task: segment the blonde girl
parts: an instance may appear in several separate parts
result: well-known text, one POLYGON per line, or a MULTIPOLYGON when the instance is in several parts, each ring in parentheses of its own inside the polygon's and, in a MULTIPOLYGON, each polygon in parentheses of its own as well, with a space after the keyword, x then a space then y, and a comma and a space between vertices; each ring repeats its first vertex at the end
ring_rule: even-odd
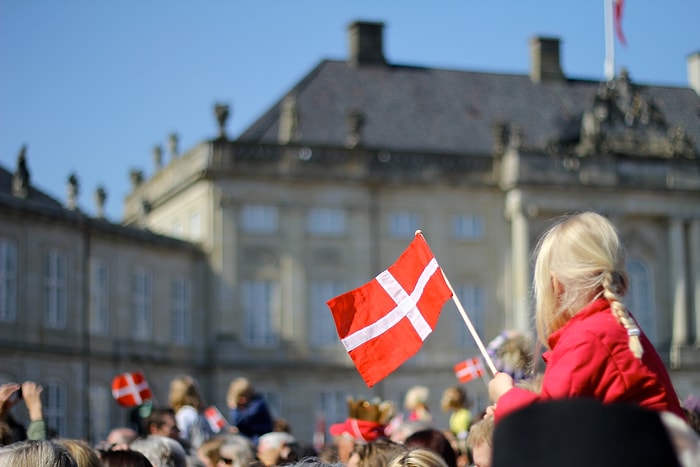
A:
POLYGON ((534 280, 536 324, 539 340, 547 349, 543 356, 546 364, 540 395, 515 386, 512 377, 500 372, 489 384, 489 394, 495 405, 496 420, 512 411, 541 399, 588 397, 607 403, 620 402, 633 403, 652 409, 672 412, 684 418, 677 396, 662 360, 626 308, 622 299, 628 288, 628 280, 624 265, 624 249, 617 231, 608 219, 591 211, 564 218, 545 232, 537 247, 534 280))

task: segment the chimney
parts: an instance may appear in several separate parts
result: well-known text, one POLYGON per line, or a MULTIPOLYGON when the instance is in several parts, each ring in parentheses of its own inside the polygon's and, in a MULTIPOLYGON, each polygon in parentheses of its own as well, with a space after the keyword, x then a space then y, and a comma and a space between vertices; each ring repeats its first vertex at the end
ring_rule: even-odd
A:
POLYGON ((563 80, 564 76, 560 64, 560 40, 557 38, 535 37, 530 40, 530 52, 531 64, 530 77, 532 81, 537 83, 545 81, 563 80))
POLYGON ((383 52, 383 31, 384 23, 355 21, 349 25, 348 30, 349 35, 350 55, 349 60, 352 65, 379 64, 386 64, 383 52))
POLYGON ((699 51, 692 54, 687 58, 688 78, 689 85, 696 93, 700 95, 700 51, 699 51))

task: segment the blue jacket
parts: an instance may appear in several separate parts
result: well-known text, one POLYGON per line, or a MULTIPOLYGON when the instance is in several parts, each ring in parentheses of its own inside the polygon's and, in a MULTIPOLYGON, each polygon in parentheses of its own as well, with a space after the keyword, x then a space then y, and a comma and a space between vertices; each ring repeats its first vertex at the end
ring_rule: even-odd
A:
POLYGON ((229 421, 231 425, 236 426, 241 434, 251 439, 256 443, 258 438, 262 435, 273 431, 273 420, 266 402, 261 395, 254 395, 248 403, 243 407, 231 408, 229 421))

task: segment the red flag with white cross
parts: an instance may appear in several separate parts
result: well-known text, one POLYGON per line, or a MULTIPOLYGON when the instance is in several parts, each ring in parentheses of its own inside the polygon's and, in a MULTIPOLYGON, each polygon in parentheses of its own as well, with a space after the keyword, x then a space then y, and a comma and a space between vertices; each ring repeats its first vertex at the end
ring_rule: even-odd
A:
POLYGON ((480 357, 474 357, 458 363, 454 367, 455 375, 460 383, 466 383, 472 380, 483 376, 486 372, 483 362, 480 357))
POLYGON ((327 302, 334 318, 338 335, 367 386, 371 387, 396 369, 419 350, 430 333, 434 330, 444 303, 451 297, 452 293, 435 258, 419 230, 413 240, 393 265, 364 285, 334 298, 327 302))
POLYGON ((112 383, 112 392, 113 396, 119 404, 128 407, 133 407, 141 405, 146 401, 152 399, 152 394, 149 386, 142 372, 138 371, 131 373, 127 372, 114 377, 112 383))

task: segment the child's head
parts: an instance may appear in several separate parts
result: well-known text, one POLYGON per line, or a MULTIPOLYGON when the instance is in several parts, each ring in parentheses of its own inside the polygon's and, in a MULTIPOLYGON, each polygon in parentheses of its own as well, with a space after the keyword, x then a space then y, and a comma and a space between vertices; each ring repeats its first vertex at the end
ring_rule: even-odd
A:
POLYGON ((534 276, 534 288, 536 303, 536 322, 539 337, 545 346, 551 333, 559 329, 574 315, 591 301, 603 296, 610 302, 612 311, 619 323, 625 327, 630 335, 630 345, 636 356, 642 356, 638 338, 639 330, 622 303, 621 298, 627 290, 628 280, 624 265, 624 249, 617 231, 611 221, 591 211, 566 217, 547 230, 537 246, 534 276))
POLYGON ((429 395, 429 389, 424 386, 412 386, 407 392, 404 399, 404 407, 407 409, 412 410, 426 405, 429 395))
POLYGON ((467 395, 464 389, 460 387, 456 386, 452 386, 445 389, 441 401, 441 408, 445 411, 452 411, 460 409, 467 406, 467 395))

